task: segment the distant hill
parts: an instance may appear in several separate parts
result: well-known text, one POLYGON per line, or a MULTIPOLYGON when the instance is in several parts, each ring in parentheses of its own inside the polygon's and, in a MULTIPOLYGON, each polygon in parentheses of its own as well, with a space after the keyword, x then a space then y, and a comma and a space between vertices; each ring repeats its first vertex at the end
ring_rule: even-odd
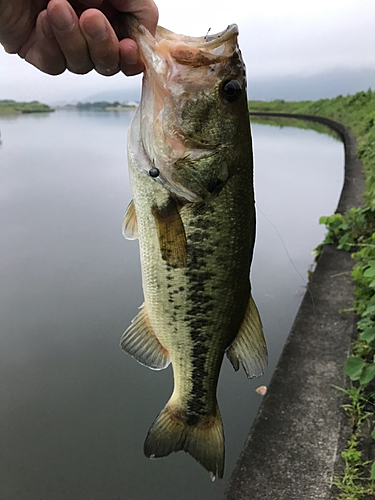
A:
POLYGON ((315 100, 327 98, 333 98, 339 95, 344 95, 353 94, 370 88, 375 89, 375 68, 356 70, 336 68, 326 72, 313 75, 288 75, 281 77, 258 78, 257 75, 252 73, 249 67, 247 73, 248 96, 250 100, 275 100, 279 99, 296 101, 303 100, 315 100))
POLYGON ((120 90, 102 91, 82 98, 59 101, 55 101, 50 105, 57 106, 63 106, 71 104, 76 106, 79 102, 82 103, 107 102, 114 103, 112 102, 129 103, 138 104, 140 100, 140 89, 131 89, 120 90))
MULTIPOLYGON (((361 70, 338 68, 334 68, 328 71, 313 75, 291 75, 263 78, 253 73, 251 68, 248 64, 247 70, 248 88, 248 97, 252 100, 273 100, 278 99, 298 101, 299 100, 316 100, 324 98, 333 98, 339 95, 343 95, 354 94, 359 91, 366 90, 370 87, 375 89, 375 68, 361 69, 361 70)), ((106 101, 110 102, 126 102, 133 101, 138 103, 141 95, 141 91, 140 87, 99 92, 79 101, 84 102, 106 101)))
POLYGON ((141 94, 140 93, 140 89, 127 89, 123 90, 104 91, 93 94, 83 99, 80 99, 80 102, 96 102, 100 101, 115 102, 134 102, 139 103, 140 98, 141 94))
MULTIPOLYGON (((248 64, 247 68, 248 88, 248 100, 274 100, 278 99, 295 101, 302 100, 316 100, 324 98, 332 98, 338 95, 347 95, 371 88, 375 89, 375 68, 357 70, 353 69, 335 68, 329 71, 313 75, 293 75, 261 77, 252 71, 252 67, 248 64)), ((129 85, 125 79, 123 88, 101 91, 86 97, 81 96, 67 100, 51 103, 52 106, 71 104, 102 101, 111 102, 139 102, 141 94, 141 86, 129 85)))

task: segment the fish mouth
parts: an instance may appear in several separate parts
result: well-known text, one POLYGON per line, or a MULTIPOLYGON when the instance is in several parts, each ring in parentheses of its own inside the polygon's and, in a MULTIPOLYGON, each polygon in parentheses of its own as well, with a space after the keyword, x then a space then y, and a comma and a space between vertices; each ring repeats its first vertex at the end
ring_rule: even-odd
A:
POLYGON ((207 33, 205 36, 197 37, 191 37, 177 34, 162 27, 158 26, 155 38, 158 42, 164 39, 173 42, 185 43, 187 45, 191 45, 208 50, 214 50, 221 45, 239 35, 239 31, 236 24, 231 24, 224 30, 218 33, 214 34, 207 33))
POLYGON ((222 31, 218 33, 199 37, 191 37, 177 34, 158 25, 155 38, 141 25, 134 35, 140 51, 140 56, 145 65, 147 71, 151 71, 161 76, 165 76, 173 63, 194 67, 205 66, 219 63, 230 58, 237 49, 237 38, 239 31, 236 24, 232 24, 222 31))

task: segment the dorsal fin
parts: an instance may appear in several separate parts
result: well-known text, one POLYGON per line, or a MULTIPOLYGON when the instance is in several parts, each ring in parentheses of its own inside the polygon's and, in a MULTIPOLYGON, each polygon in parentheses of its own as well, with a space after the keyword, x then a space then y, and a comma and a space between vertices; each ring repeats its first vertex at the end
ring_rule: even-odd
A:
POLYGON ((185 230, 183 224, 176 201, 174 199, 170 198, 164 206, 160 207, 155 205, 152 209, 152 213, 154 217, 156 224, 162 258, 167 264, 177 268, 181 268, 186 267, 187 261, 187 246, 185 230))
POLYGON ((235 339, 227 351, 227 356, 237 372, 241 363, 248 378, 257 377, 262 375, 267 365, 268 358, 266 345, 264 337, 260 317, 257 308, 251 295, 250 297, 243 321, 235 339))
POLYGON ((123 220, 122 229, 122 233, 125 238, 129 240, 134 240, 138 238, 138 226, 136 213, 133 199, 129 204, 126 210, 123 220))
POLYGON ((135 358, 138 362, 155 370, 160 370, 166 368, 170 362, 168 351, 163 347, 157 338, 152 328, 144 305, 142 305, 140 311, 133 320, 131 324, 122 336, 121 341, 121 345, 122 349, 135 358))

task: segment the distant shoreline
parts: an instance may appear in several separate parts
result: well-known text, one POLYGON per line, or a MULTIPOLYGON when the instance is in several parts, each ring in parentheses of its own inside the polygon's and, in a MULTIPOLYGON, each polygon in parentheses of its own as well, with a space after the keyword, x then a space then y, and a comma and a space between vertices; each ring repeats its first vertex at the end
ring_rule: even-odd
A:
POLYGON ((137 109, 138 103, 134 102, 117 102, 119 101, 111 102, 104 101, 88 102, 79 102, 76 104, 67 104, 53 107, 39 102, 40 101, 24 102, 20 102, 12 100, 0 100, 0 116, 7 116, 36 113, 48 113, 61 110, 90 111, 111 112, 118 112, 131 111, 137 109))
POLYGON ((27 102, 19 102, 11 100, 0 100, 0 116, 17 115, 21 114, 40 113, 49 113, 54 111, 54 109, 47 105, 37 101, 27 102))
POLYGON ((55 111, 74 111, 83 112, 87 111, 100 112, 119 112, 130 111, 135 110, 138 106, 139 105, 123 106, 115 106, 117 107, 110 106, 103 108, 99 109, 95 107, 79 108, 75 105, 65 105, 61 106, 58 106, 54 107, 55 111))
POLYGON ((64 109, 71 108, 75 109, 79 111, 120 111, 118 112, 133 110, 139 105, 135 102, 122 102, 116 101, 112 102, 104 101, 97 101, 93 102, 79 102, 75 105, 67 105, 64 109))

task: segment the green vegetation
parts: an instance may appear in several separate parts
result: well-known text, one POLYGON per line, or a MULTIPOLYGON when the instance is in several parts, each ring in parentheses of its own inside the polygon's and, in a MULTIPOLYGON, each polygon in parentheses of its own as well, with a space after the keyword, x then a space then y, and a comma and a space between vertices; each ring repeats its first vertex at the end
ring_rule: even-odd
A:
MULTIPOLYGON (((310 114, 323 116, 337 120, 348 126, 356 136, 358 147, 358 157, 362 160, 366 178, 366 188, 364 194, 364 206, 352 208, 347 213, 322 217, 320 222, 327 225, 328 233, 323 243, 334 244, 340 249, 351 251, 355 262, 352 274, 355 284, 355 296, 354 309, 359 318, 357 325, 359 335, 353 346, 353 353, 348 359, 344 370, 350 381, 350 389, 342 389, 347 394, 349 402, 344 407, 352 427, 352 434, 347 449, 341 453, 345 466, 344 475, 335 478, 334 484, 340 491, 338 500, 367 500, 375 497, 375 461, 364 461, 362 457, 361 438, 366 427, 373 426, 373 416, 375 401, 375 221, 375 93, 370 89, 351 96, 313 101, 292 102, 276 101, 270 103, 264 102, 249 102, 250 111, 310 114)), ((375 429, 370 435, 375 439, 375 429)))
POLYGON ((322 124, 315 122, 310 122, 300 119, 272 117, 265 117, 251 116, 251 123, 263 124, 275 126, 280 128, 287 127, 291 127, 303 129, 314 130, 319 133, 332 136, 340 140, 339 136, 333 130, 322 124))
POLYGON ((124 111, 129 110, 135 107, 132 105, 123 104, 118 101, 112 103, 105 101, 99 101, 97 102, 84 102, 86 103, 79 102, 76 106, 77 110, 90 111, 124 111))
POLYGON ((249 103, 250 112, 269 112, 292 113, 307 114, 323 116, 334 119, 343 123, 349 127, 354 133, 357 139, 358 149, 358 155, 361 159, 363 163, 366 175, 367 187, 365 195, 367 203, 374 209, 375 207, 375 164, 375 93, 370 89, 365 92, 360 92, 352 96, 343 97, 339 96, 333 99, 325 99, 313 101, 288 102, 280 100, 271 102, 258 101, 249 103))
POLYGON ((54 110, 48 106, 37 101, 27 102, 18 102, 11 100, 0 100, 0 115, 19 114, 52 112, 54 110))

